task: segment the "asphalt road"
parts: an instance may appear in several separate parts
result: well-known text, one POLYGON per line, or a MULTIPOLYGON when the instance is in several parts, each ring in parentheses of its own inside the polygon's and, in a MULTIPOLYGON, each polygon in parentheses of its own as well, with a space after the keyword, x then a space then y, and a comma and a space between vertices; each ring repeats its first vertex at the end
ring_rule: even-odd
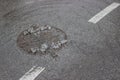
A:
POLYGON ((120 0, 0 0, 0 80, 18 80, 30 69, 34 66, 38 66, 45 67, 45 70, 34 80, 120 80, 120 6, 114 10, 97 23, 98 24, 89 23, 88 20, 109 5, 114 2, 116 2, 120 3, 120 0), (48 55, 41 56, 37 55, 30 55, 23 51, 19 49, 19 48, 16 44, 16 40, 18 36, 23 30, 27 29, 31 25, 36 23, 43 24, 47 24, 59 28, 65 32, 67 34, 68 38, 68 42, 66 46, 56 53, 59 56, 55 59, 48 54, 48 55))

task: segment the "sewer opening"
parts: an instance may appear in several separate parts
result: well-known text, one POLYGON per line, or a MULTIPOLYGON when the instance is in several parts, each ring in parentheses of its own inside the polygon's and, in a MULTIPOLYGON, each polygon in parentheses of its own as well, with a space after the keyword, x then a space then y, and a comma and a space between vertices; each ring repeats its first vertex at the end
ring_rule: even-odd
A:
POLYGON ((17 39, 17 44, 21 49, 30 54, 35 54, 33 55, 37 54, 44 55, 50 53, 52 53, 50 54, 54 57, 58 55, 56 54, 55 53, 55 52, 61 49, 62 49, 62 48, 67 42, 67 34, 66 36, 65 32, 58 28, 49 26, 50 25, 46 25, 42 26, 37 24, 35 25, 31 25, 30 28, 29 28, 25 30, 20 33, 17 39))

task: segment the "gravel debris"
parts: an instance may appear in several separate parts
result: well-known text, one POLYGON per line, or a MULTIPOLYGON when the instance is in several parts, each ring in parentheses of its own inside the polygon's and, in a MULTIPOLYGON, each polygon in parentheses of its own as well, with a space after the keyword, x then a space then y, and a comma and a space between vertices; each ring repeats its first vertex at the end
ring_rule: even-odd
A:
POLYGON ((48 45, 45 43, 41 45, 40 51, 44 52, 48 49, 48 45))
POLYGON ((32 53, 36 53, 38 50, 38 48, 31 48, 31 51, 32 53))

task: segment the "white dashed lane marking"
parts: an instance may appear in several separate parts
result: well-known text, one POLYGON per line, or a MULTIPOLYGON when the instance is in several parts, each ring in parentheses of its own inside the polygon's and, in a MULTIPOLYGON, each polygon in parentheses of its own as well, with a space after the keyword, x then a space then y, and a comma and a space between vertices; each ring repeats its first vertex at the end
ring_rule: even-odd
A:
POLYGON ((34 80, 45 68, 33 66, 29 71, 25 73, 26 74, 22 76, 19 80, 34 80))
POLYGON ((90 22, 96 24, 98 22, 104 17, 108 14, 115 9, 120 6, 120 3, 117 3, 115 2, 113 3, 101 11, 93 17, 87 22, 90 22))

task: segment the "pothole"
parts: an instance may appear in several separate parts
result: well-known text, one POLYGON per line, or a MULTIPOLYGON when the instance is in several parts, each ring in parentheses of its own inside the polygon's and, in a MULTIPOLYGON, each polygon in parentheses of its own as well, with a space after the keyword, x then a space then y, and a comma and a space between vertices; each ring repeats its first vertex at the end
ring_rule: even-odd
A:
POLYGON ((52 56, 57 56, 57 54, 55 54, 55 52, 61 49, 62 49, 62 48, 67 42, 67 34, 66 36, 65 32, 58 28, 49 26, 50 25, 46 25, 42 26, 38 24, 34 25, 31 25, 30 28, 20 33, 20 34, 17 39, 17 45, 23 50, 30 54, 35 54, 33 55, 38 54, 42 55, 46 54, 51 53, 52 56))

